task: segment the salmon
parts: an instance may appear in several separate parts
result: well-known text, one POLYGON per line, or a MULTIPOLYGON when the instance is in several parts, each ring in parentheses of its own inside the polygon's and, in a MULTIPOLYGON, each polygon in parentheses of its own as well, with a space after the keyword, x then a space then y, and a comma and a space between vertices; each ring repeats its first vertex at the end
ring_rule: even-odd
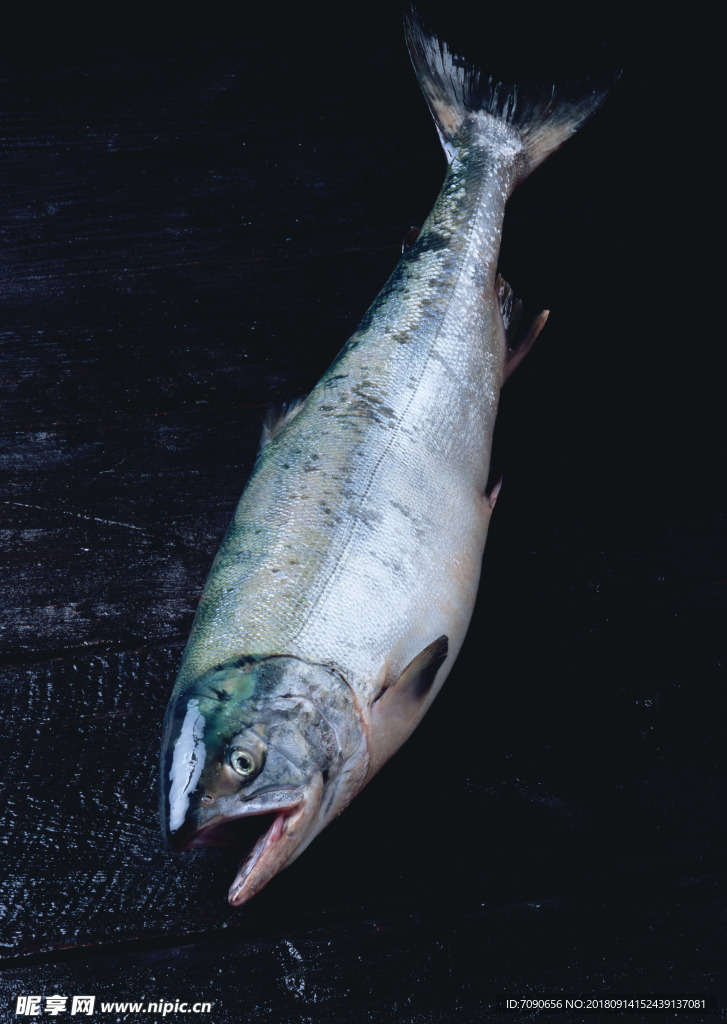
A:
POLYGON ((239 846, 243 857, 229 893, 230 903, 240 906, 302 852, 408 738, 430 706, 461 649, 474 606, 486 536, 498 489, 488 490, 490 454, 501 386, 546 321, 543 312, 518 347, 506 331, 515 311, 512 294, 497 272, 505 204, 514 188, 588 119, 602 102, 607 89, 587 83, 575 88, 521 89, 492 82, 408 13, 404 23, 411 59, 448 159, 446 178, 431 213, 358 326, 311 393, 265 431, 257 461, 209 574, 165 718, 161 764, 161 816, 164 833, 174 850, 221 844, 239 846))

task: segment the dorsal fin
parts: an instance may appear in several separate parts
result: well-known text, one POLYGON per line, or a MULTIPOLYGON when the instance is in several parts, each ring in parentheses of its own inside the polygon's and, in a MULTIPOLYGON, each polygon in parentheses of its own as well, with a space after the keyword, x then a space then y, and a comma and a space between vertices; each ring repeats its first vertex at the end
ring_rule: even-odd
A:
POLYGON ((267 446, 298 414, 305 404, 307 396, 302 396, 295 400, 284 404, 279 410, 269 409, 264 420, 259 446, 259 455, 267 446))
POLYGON ((410 226, 405 235, 402 241, 401 250, 403 254, 416 242, 421 232, 421 228, 418 226, 410 226))

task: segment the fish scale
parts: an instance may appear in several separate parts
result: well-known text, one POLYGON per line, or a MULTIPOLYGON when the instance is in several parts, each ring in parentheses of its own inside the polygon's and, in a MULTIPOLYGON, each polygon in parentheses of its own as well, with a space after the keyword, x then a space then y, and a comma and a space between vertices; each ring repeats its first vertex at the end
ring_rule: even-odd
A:
POLYGON ((382 689, 381 669, 396 674, 436 635, 449 634, 452 661, 469 621, 488 522, 481 509, 505 355, 504 329, 493 285, 500 240, 492 225, 501 215, 512 168, 476 145, 477 131, 467 124, 465 131, 471 138, 454 161, 432 215, 338 359, 320 381, 293 422, 264 450, 221 550, 189 645, 192 651, 197 635, 205 636, 204 656, 189 663, 192 673, 205 672, 217 662, 247 654, 288 653, 333 664, 368 698, 382 689), (243 593, 248 599, 231 610, 224 595, 243 593), (495 193, 502 200, 495 208, 485 200, 495 193), (290 523, 300 524, 292 547, 290 523), (454 539, 447 524, 454 518, 458 528, 454 539), (421 548, 428 552, 428 564, 422 567, 421 548))
POLYGON ((167 713, 162 747, 161 812, 166 835, 175 849, 229 842, 231 824, 263 817, 260 835, 242 861, 228 898, 239 906, 296 857, 399 748, 428 710, 461 648, 475 602, 486 535, 497 492, 485 493, 501 383, 526 352, 546 319, 542 313, 517 351, 504 330, 512 311, 512 293, 496 274, 506 200, 513 189, 597 108, 605 92, 592 87, 567 92, 509 90, 485 78, 420 26, 411 12, 406 19, 410 54, 449 161, 444 184, 428 218, 350 339, 306 400, 266 431, 255 466, 209 575, 167 713))

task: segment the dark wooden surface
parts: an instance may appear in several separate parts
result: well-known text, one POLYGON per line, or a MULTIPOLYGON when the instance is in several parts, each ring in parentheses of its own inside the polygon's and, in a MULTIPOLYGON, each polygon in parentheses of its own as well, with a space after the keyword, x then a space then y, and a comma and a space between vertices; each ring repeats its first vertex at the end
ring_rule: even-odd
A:
POLYGON ((529 314, 551 307, 548 328, 503 395, 494 460, 505 481, 488 542, 480 599, 463 655, 432 712, 401 754, 294 866, 240 912, 225 903, 236 856, 225 850, 173 856, 161 844, 155 811, 160 722, 207 569, 252 464, 265 408, 309 390, 393 267, 405 230, 425 217, 444 172, 436 136, 403 50, 398 11, 382 4, 323 27, 307 11, 258 13, 241 30, 214 18, 137 33, 131 25, 71 27, 3 39, 0 90, 0 277, 2 602, 0 606, 2 771, 0 907, 0 1019, 14 1020, 14 996, 23 992, 93 993, 107 999, 210 999, 213 1021, 477 1021, 506 1019, 496 993, 725 992, 724 655, 725 572, 723 398, 711 347, 721 344, 709 303, 709 213, 696 208, 705 169, 676 144, 688 122, 696 140, 708 119, 687 91, 664 90, 689 47, 674 27, 624 34, 616 20, 523 23, 514 38, 492 40, 487 17, 428 6, 431 17, 504 79, 576 77, 623 65, 625 74, 598 118, 515 194, 508 212, 501 266, 529 314))

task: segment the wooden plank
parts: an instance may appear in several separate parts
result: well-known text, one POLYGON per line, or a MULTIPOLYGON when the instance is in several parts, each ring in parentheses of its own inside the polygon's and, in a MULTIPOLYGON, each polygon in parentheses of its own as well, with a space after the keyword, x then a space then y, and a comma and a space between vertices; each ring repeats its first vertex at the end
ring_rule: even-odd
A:
MULTIPOLYGON (((697 397, 685 396, 682 323, 653 324, 672 296, 664 254, 675 230, 645 198, 634 200, 632 166, 644 167, 664 136, 666 113, 635 119, 656 97, 648 66, 623 81, 599 119, 537 174, 511 201, 502 267, 531 312, 552 306, 548 331, 504 393, 494 461, 506 477, 485 561, 484 587, 463 657, 434 710, 401 755, 294 867, 239 913, 224 902, 235 853, 209 850, 177 857, 163 850, 155 816, 160 723, 204 577, 253 460, 267 403, 306 393, 337 350, 394 264, 406 228, 424 217, 443 170, 435 137, 402 52, 397 14, 376 10, 332 52, 302 11, 285 25, 259 12, 242 39, 206 22, 200 37, 178 28, 165 43, 133 40, 5 57, 0 96, 2 132, 0 534, 3 550, 0 614, 0 721, 4 792, 0 806, 0 949, 9 963, 2 993, 86 984, 114 999, 123 984, 152 1000, 160 963, 171 980, 164 995, 215 988, 216 1021, 239 1020, 241 961, 251 1016, 298 1021, 320 1004, 326 1019, 427 1021, 497 1019, 492 984, 477 985, 483 962, 512 986, 718 986, 717 965, 684 952, 701 935, 719 937, 709 895, 723 875, 717 856, 724 839, 721 663, 726 557, 714 468, 719 452, 708 379, 697 397), (621 928, 647 941, 647 918, 661 929, 644 962, 621 928), (610 959, 603 969, 596 927, 610 959), (637 253, 638 282, 625 267, 637 253)), ((503 45, 496 67, 542 77, 541 37, 534 30, 503 45)), ((602 44, 574 51, 573 36, 551 29, 560 72, 575 72, 602 44)), ((620 56, 612 31, 600 63, 620 56)))

